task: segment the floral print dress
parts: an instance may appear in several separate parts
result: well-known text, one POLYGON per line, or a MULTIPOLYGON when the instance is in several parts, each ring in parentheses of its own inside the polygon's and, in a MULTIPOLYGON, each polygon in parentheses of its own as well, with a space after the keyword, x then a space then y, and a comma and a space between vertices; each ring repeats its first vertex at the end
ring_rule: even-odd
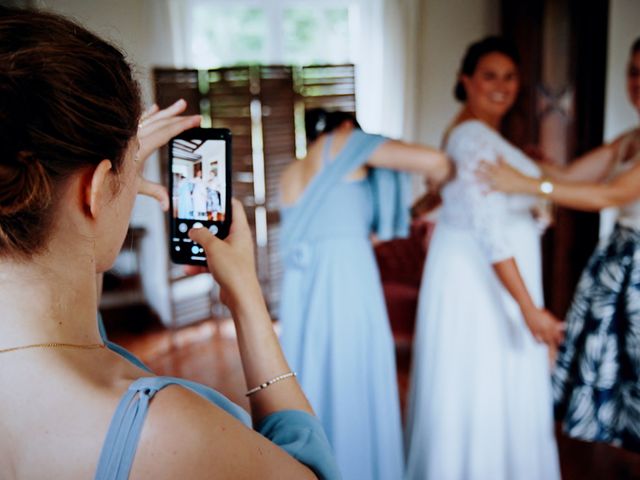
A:
MULTIPOLYGON (((584 440, 610 443, 640 453, 640 200, 622 208, 616 225, 609 238, 596 249, 580 279, 572 305, 567 316, 567 329, 565 342, 560 348, 553 379, 556 418, 562 421, 564 431, 570 436, 584 440)), ((636 150, 629 160, 619 163, 618 172, 631 167, 640 160, 640 152, 636 150)), ((639 139, 640 129, 627 135, 622 144, 621 150, 639 139)))

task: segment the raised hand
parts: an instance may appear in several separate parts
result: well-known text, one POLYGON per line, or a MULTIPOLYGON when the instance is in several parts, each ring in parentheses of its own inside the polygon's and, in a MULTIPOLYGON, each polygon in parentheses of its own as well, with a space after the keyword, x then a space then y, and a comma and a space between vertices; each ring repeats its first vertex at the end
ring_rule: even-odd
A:
POLYGON ((476 176, 491 189, 507 193, 527 192, 528 183, 531 179, 506 163, 502 157, 498 157, 497 162, 493 163, 486 161, 481 161, 476 171, 476 176))
POLYGON ((228 237, 224 240, 219 239, 205 228, 192 228, 189 232, 189 238, 203 247, 206 253, 208 267, 214 278, 221 287, 221 301, 231 308, 243 297, 252 298, 247 292, 256 287, 258 294, 260 290, 256 272, 254 256, 254 245, 245 212, 240 202, 232 198, 233 220, 228 237))
MULTIPOLYGON (((181 99, 165 109, 160 110, 158 106, 154 104, 149 110, 142 115, 139 125, 138 138, 140 145, 138 156, 142 165, 153 151, 167 143, 171 138, 188 129, 199 126, 201 119, 200 115, 181 116, 180 114, 186 109, 187 103, 181 99)), ((168 193, 165 187, 159 184, 143 178, 139 188, 138 193, 157 199, 165 212, 169 207, 168 193)))

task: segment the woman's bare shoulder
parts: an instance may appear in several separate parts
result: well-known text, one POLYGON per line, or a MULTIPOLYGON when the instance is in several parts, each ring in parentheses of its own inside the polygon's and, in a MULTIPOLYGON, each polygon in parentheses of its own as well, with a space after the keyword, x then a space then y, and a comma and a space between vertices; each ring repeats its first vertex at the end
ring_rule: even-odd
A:
POLYGON ((222 409, 192 391, 179 386, 169 386, 156 394, 150 404, 135 458, 131 478, 223 478, 245 479, 256 478, 315 478, 308 469, 296 461, 281 449, 222 409))

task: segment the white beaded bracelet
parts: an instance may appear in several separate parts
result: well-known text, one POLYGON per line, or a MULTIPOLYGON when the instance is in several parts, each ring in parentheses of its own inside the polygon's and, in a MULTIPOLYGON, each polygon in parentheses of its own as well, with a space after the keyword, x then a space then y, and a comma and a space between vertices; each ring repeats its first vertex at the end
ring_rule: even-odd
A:
POLYGON ((295 377, 296 373, 292 371, 287 373, 277 376, 249 390, 245 394, 245 396, 249 397, 257 392, 266 388, 273 384, 290 377, 295 377))

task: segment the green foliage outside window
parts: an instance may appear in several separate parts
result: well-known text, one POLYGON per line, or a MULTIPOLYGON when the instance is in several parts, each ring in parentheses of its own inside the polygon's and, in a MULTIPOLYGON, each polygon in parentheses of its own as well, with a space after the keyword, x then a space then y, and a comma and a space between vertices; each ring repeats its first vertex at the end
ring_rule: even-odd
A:
POLYGON ((201 3, 194 7, 190 24, 191 32, 191 55, 196 67, 203 68, 255 64, 281 63, 295 65, 350 63, 349 11, 347 7, 287 7, 282 10, 281 23, 274 32, 274 25, 270 24, 267 10, 260 7, 227 5, 223 8, 211 4, 201 3), (275 51, 268 51, 275 46, 281 47, 275 51))
POLYGON ((266 37, 268 33, 267 19, 264 10, 260 8, 248 7, 226 6, 222 9, 204 3, 196 5, 192 12, 192 22, 190 26, 192 30, 191 52, 196 66, 204 68, 267 63, 267 44, 266 37))

